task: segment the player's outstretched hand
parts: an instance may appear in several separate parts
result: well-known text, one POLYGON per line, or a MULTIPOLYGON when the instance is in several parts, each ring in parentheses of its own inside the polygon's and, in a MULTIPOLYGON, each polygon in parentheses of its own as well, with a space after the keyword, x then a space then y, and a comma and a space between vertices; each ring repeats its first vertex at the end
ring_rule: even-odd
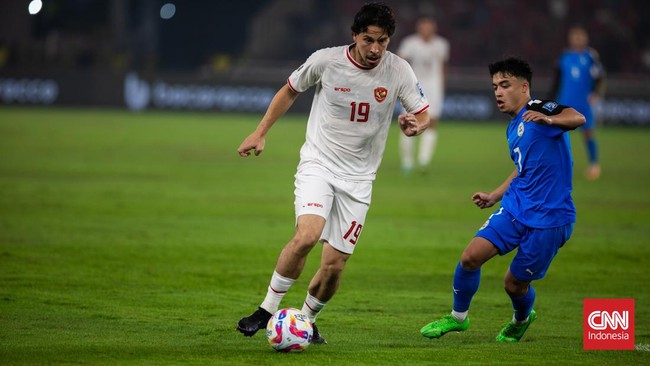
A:
POLYGON ((408 113, 410 114, 403 114, 398 116, 398 122, 399 126, 403 133, 407 136, 413 136, 417 135, 418 131, 417 121, 415 115, 408 113))
POLYGON ((238 148, 238 152, 240 156, 245 157, 249 156, 251 154, 251 150, 254 150, 255 156, 259 156, 262 152, 264 148, 265 142, 265 138, 254 132, 245 139, 238 148))
POLYGON ((472 201, 473 201, 475 205, 482 209, 491 207, 498 201, 491 197, 489 193, 481 192, 476 192, 472 197, 472 201))

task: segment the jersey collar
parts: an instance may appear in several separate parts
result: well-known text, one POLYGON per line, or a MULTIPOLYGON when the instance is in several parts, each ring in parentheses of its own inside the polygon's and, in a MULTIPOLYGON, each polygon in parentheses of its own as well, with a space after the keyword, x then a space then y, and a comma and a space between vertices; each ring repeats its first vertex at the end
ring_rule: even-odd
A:
POLYGON ((350 53, 350 51, 355 45, 355 43, 353 43, 346 48, 346 55, 349 60, 352 64, 358 68, 365 70, 370 70, 371 68, 362 65, 355 60, 350 53))

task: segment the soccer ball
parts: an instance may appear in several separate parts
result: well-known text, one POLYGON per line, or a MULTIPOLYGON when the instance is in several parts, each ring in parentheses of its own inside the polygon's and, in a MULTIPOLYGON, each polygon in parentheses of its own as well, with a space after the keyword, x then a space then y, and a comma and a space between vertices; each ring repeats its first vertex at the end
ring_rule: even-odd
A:
POLYGON ((285 308, 277 311, 269 320, 267 326, 267 339, 272 348, 280 352, 300 352, 307 348, 312 341, 313 331, 313 327, 307 316, 299 310, 294 308, 285 308))

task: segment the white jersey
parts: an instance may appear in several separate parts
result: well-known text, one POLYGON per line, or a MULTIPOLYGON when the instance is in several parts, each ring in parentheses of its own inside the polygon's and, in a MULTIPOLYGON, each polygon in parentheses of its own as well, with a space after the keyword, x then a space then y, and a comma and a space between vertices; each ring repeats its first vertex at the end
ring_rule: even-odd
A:
POLYGON ((421 84, 423 90, 432 107, 430 114, 437 117, 441 114, 444 95, 444 73, 443 65, 449 60, 449 44, 447 40, 439 36, 435 36, 426 43, 418 34, 413 34, 403 39, 397 52, 399 56, 405 59, 409 62, 421 84))
POLYGON ((428 107, 428 103, 409 64, 391 52, 386 51, 380 63, 375 68, 369 69, 356 62, 349 53, 349 45, 317 50, 296 70, 288 77, 288 85, 294 92, 302 92, 315 85, 316 89, 309 117, 305 142, 300 151, 301 160, 299 166, 314 164, 324 167, 340 178, 359 181, 374 180, 382 158, 395 104, 398 98, 408 112, 416 114, 425 111, 428 107))

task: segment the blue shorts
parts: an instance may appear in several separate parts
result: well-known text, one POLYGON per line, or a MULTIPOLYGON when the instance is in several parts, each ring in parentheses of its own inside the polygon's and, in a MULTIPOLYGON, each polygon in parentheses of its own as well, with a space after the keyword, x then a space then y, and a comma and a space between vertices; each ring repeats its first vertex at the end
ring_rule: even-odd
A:
POLYGON ((554 257, 559 250, 570 237, 573 231, 573 223, 554 228, 542 229, 532 228, 524 225, 518 221, 508 212, 501 208, 492 215, 478 231, 475 236, 483 238, 491 242, 497 249, 500 255, 504 255, 518 247, 518 250, 510 266, 511 273, 520 281, 530 281, 540 279, 544 277, 554 257))

